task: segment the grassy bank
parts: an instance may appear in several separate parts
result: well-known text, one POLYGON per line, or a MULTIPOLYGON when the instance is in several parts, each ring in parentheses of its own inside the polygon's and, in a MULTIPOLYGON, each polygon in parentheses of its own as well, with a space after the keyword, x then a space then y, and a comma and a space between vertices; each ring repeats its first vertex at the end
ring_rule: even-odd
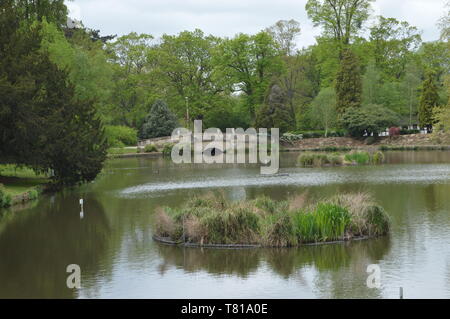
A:
POLYGON ((311 243, 321 243, 385 235, 389 230, 389 218, 383 208, 375 204, 369 195, 362 193, 341 195, 314 203, 309 202, 305 196, 301 195, 286 201, 274 201, 266 197, 261 197, 254 200, 231 203, 219 198, 211 196, 204 198, 195 198, 191 200, 181 209, 162 208, 157 210, 155 217, 155 235, 175 242, 184 243, 234 245, 259 245, 269 247, 291 247, 311 243))
POLYGON ((8 207, 21 202, 37 199, 44 187, 49 181, 46 175, 42 174, 36 174, 32 169, 25 167, 18 167, 14 165, 0 165, 0 208, 8 207))
POLYGON ((380 151, 372 153, 365 151, 354 151, 347 153, 320 153, 306 152, 299 155, 297 161, 300 166, 307 167, 337 166, 350 165, 363 165, 374 164, 372 165, 380 164, 384 162, 385 158, 384 154, 380 151))

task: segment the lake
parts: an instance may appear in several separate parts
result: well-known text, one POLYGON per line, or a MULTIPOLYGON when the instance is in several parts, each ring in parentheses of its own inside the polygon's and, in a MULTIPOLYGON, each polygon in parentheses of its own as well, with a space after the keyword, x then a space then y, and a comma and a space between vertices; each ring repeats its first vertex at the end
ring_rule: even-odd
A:
POLYGON ((0 211, 0 298, 399 298, 399 288, 403 286, 405 298, 450 298, 450 152, 439 151, 386 152, 387 164, 378 166, 319 168, 296 168, 296 153, 280 153, 282 175, 264 177, 259 174, 259 167, 254 165, 177 165, 164 158, 137 158, 108 160, 103 173, 93 183, 44 197, 22 208, 0 211), (339 192, 368 191, 383 206, 392 218, 391 235, 382 238, 339 244, 283 249, 224 250, 174 247, 158 244, 152 240, 153 213, 160 206, 180 207, 191 197, 212 192, 219 192, 231 200, 251 199, 263 194, 276 199, 286 199, 304 191, 314 198, 329 197, 339 192), (66 266, 77 263, 81 268, 82 289, 68 290, 66 266), (369 289, 366 284, 367 267, 372 264, 380 265, 382 287, 369 289), (80 198, 84 198, 84 218, 80 218, 80 198))

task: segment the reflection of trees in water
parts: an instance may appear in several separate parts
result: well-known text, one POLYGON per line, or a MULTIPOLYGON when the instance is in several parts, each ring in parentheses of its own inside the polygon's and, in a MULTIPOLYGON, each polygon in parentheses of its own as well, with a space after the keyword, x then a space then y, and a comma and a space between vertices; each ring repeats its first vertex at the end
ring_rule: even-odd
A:
POLYGON ((83 278, 89 278, 99 271, 98 266, 101 260, 105 258, 109 243, 110 228, 102 207, 95 199, 89 198, 85 199, 85 214, 84 219, 80 221, 78 199, 76 195, 61 194, 55 197, 53 204, 47 201, 43 205, 39 205, 31 211, 25 211, 18 213, 9 223, 0 236, 0 298, 71 298, 76 297, 73 290, 68 289, 66 285, 67 276, 66 267, 70 264, 78 264, 81 268, 83 288, 89 288, 89 281, 84 281, 83 278))
POLYGON ((157 249, 163 260, 159 268, 162 275, 172 266, 182 268, 187 272, 207 271, 208 273, 221 275, 223 274, 232 275, 236 275, 244 278, 257 269, 260 264, 262 250, 258 249, 241 249, 237 250, 221 249, 186 248, 162 245, 158 245, 157 249))
POLYGON ((160 272, 163 276, 172 267, 181 268, 188 272, 205 271, 214 275, 235 275, 245 278, 264 264, 268 265, 273 272, 285 279, 294 279, 306 286, 306 280, 302 277, 301 270, 312 266, 318 273, 314 281, 315 290, 320 295, 327 297, 345 297, 345 292, 350 291, 353 296, 355 291, 361 291, 361 296, 378 296, 379 292, 372 289, 369 293, 366 284, 367 275, 366 270, 369 264, 375 264, 387 254, 390 248, 389 237, 372 240, 339 244, 301 247, 289 249, 261 249, 239 250, 213 249, 187 248, 159 245, 157 249, 163 261, 160 267, 160 272))

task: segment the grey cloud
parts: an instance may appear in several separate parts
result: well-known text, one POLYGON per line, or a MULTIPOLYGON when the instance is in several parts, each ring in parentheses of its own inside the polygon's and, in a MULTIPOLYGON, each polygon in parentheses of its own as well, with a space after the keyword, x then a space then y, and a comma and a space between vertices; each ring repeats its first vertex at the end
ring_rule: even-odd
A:
MULTIPOLYGON (((85 26, 101 30, 102 34, 115 34, 122 35, 134 31, 140 33, 148 33, 158 37, 164 34, 175 34, 184 30, 202 29, 205 33, 230 37, 240 32, 249 33, 255 33, 273 24, 280 19, 295 19, 301 23, 302 33, 298 40, 299 47, 306 46, 314 43, 315 36, 320 35, 320 30, 313 27, 307 16, 304 8, 306 0, 171 0, 76 0, 68 3, 73 17, 82 20, 85 26)), ((423 30, 424 40, 429 41, 437 39, 440 34, 435 24, 443 13, 444 0, 378 0, 374 6, 374 13, 407 21, 423 30)))

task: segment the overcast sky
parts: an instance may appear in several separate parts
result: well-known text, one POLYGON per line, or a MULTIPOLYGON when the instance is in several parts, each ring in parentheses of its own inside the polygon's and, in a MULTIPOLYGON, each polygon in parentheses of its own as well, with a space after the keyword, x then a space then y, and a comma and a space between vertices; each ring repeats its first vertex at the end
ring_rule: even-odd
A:
MULTIPOLYGON (((281 20, 295 19, 301 23, 302 33, 297 40, 299 48, 313 44, 316 36, 320 33, 319 29, 313 27, 306 14, 305 9, 306 0, 76 0, 67 3, 71 17, 82 21, 86 27, 100 30, 103 35, 115 34, 122 35, 132 32, 147 33, 158 37, 164 34, 175 34, 184 30, 192 30, 198 28, 209 34, 220 36, 232 36, 240 32, 253 34, 281 20)), ((373 15, 381 15, 407 21, 422 30, 424 42, 438 39, 439 33, 436 23, 444 12, 445 0, 377 0, 373 5, 373 15)))

